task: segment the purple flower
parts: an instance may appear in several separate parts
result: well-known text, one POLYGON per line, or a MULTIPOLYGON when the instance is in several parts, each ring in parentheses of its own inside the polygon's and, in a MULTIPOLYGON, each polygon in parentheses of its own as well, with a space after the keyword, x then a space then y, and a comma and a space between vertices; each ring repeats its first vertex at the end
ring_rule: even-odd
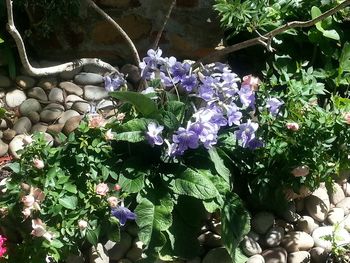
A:
POLYGON ((255 132, 258 128, 258 124, 256 123, 252 123, 251 120, 248 120, 247 123, 242 123, 244 124, 239 125, 239 130, 235 132, 236 138, 242 142, 242 147, 246 148, 249 147, 249 142, 255 138, 255 132))
POLYGON ((206 84, 202 85, 201 85, 198 90, 198 96, 203 99, 203 100, 208 101, 212 100, 215 94, 215 92, 213 88, 209 85, 204 85, 206 84))
POLYGON ((112 208, 111 212, 113 216, 114 216, 118 219, 121 226, 124 226, 127 220, 135 220, 136 218, 136 214, 132 212, 127 208, 123 206, 119 206, 116 208, 112 208))
POLYGON ((255 96, 254 92, 249 85, 242 85, 241 88, 238 93, 240 100, 244 107, 248 107, 249 106, 254 107, 255 101, 255 96))
POLYGON ((267 100, 266 105, 266 106, 269 110, 272 116, 276 116, 278 113, 280 106, 281 106, 285 103, 284 102, 279 100, 276 98, 271 98, 267 100))
POLYGON ((205 148, 209 149, 210 148, 217 143, 217 134, 219 130, 219 127, 215 124, 208 122, 203 123, 199 122, 195 122, 190 125, 189 129, 197 134, 199 139, 203 144, 205 148))
POLYGON ((184 153, 184 151, 188 149, 188 148, 193 149, 199 148, 197 147, 199 146, 198 139, 199 139, 198 135, 194 132, 190 130, 188 130, 182 127, 180 127, 175 133, 173 136, 173 142, 178 145, 176 150, 180 155, 184 153))
POLYGON ((170 73, 171 73, 173 77, 173 81, 177 83, 177 82, 181 81, 182 78, 188 74, 191 66, 187 63, 183 63, 177 62, 170 68, 170 73))
POLYGON ((175 85, 176 83, 169 77, 163 72, 160 72, 160 76, 159 74, 162 84, 166 87, 171 87, 175 85))
POLYGON ((261 139, 257 139, 255 138, 249 141, 247 146, 249 149, 254 150, 258 148, 263 147, 264 145, 263 141, 261 139))
POLYGON ((184 89, 188 92, 191 92, 197 85, 197 80, 196 76, 192 74, 193 75, 188 76, 184 76, 181 80, 181 84, 183 88, 186 88, 184 89))
POLYGON ((163 144, 163 140, 161 136, 160 135, 163 130, 164 127, 162 126, 157 126, 157 124, 152 122, 148 124, 148 131, 146 132, 146 136, 148 141, 152 146, 157 145, 161 145, 163 144))
POLYGON ((110 76, 106 76, 102 79, 104 79, 105 89, 109 92, 111 92, 119 89, 122 85, 126 84, 126 80, 124 79, 123 75, 119 74, 115 74, 110 76))
POLYGON ((242 118, 242 114, 239 110, 238 112, 238 108, 233 102, 231 105, 227 105, 227 111, 228 125, 230 126, 234 125, 232 124, 239 125, 240 123, 240 119, 242 118))
POLYGON ((165 61, 164 58, 161 57, 162 53, 162 50, 158 48, 157 50, 149 49, 147 52, 148 57, 146 57, 143 59, 143 63, 144 62, 153 69, 157 68, 158 65, 162 65, 165 61))

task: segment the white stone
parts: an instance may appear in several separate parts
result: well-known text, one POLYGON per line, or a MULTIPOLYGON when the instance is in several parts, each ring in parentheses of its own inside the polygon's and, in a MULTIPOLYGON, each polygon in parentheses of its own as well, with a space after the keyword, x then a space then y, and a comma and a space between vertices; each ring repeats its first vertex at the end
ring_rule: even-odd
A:
POLYGON ((259 254, 263 251, 262 250, 259 244, 253 239, 248 236, 245 236, 241 242, 241 246, 242 250, 246 256, 250 256, 254 255, 259 254))
POLYGON ((343 185, 342 183, 342 188, 346 197, 349 197, 350 195, 350 183, 344 183, 343 185))
POLYGON ((318 227, 318 225, 312 217, 308 216, 303 216, 297 221, 296 226, 296 230, 302 231, 307 233, 310 234, 311 234, 314 229, 318 227))
POLYGON ((286 263, 287 261, 287 252, 284 248, 280 247, 275 247, 277 248, 273 248, 265 250, 262 253, 263 258, 264 256, 265 262, 266 263, 286 263))
POLYGON ((350 212, 350 197, 346 197, 335 206, 338 208, 342 208, 344 211, 345 215, 348 215, 350 212))
POLYGON ((305 207, 310 216, 314 218, 317 222, 322 222, 326 219, 328 212, 330 208, 330 203, 328 195, 326 189, 322 187, 321 187, 317 189, 310 195, 310 196, 306 198, 305 203, 305 207))
POLYGON ((299 252, 295 252, 288 254, 288 259, 287 257, 288 263, 306 263, 311 262, 311 257, 309 252, 305 251, 297 251, 299 252))
POLYGON ((337 207, 333 208, 329 211, 327 219, 328 222, 333 225, 341 222, 344 218, 345 214, 343 209, 341 208, 335 208, 337 207))
POLYGON ((80 115, 77 111, 73 110, 69 110, 63 113, 62 114, 58 121, 59 124, 65 124, 66 122, 66 121, 75 116, 79 116, 80 115))
POLYGON ((29 133, 31 131, 32 125, 30 119, 27 117, 21 117, 16 121, 14 125, 13 130, 15 130, 17 134, 29 133))
POLYGON ((263 256, 259 255, 254 255, 250 257, 249 257, 247 261, 245 262, 248 263, 265 263, 265 260, 263 256))
POLYGON ((94 245, 91 249, 90 256, 90 263, 107 263, 109 262, 109 258, 102 244, 100 243, 98 243, 95 249, 94 245))
POLYGON ((345 198, 345 196, 344 192, 339 184, 335 183, 334 183, 332 188, 332 192, 329 195, 330 201, 335 205, 341 201, 345 198))
POLYGON ((314 243, 314 241, 312 237, 308 234, 304 232, 300 231, 292 231, 285 235, 285 236, 281 243, 282 246, 289 252, 304 251, 308 250, 313 247, 314 243))
POLYGON ((9 150, 11 154, 12 154, 14 158, 18 159, 20 158, 20 154, 16 152, 24 148, 24 146, 23 139, 27 136, 23 134, 19 135, 18 135, 13 138, 9 145, 9 150))
POLYGON ((13 108, 17 107, 18 106, 24 101, 26 100, 26 94, 22 91, 18 89, 13 90, 8 92, 7 93, 5 97, 5 101, 8 107, 13 108))
POLYGON ((276 226, 277 227, 272 227, 267 233, 265 237, 265 244, 270 247, 277 247, 281 242, 284 237, 284 230, 282 227, 276 226))
POLYGON ((108 92, 102 87, 88 85, 84 87, 84 99, 91 101, 97 101, 108 98, 108 92))
POLYGON ((332 246, 332 245, 331 241, 327 240, 330 239, 335 233, 336 237, 335 241, 338 246, 346 244, 350 242, 350 234, 343 228, 341 226, 337 227, 336 232, 334 227, 332 226, 323 226, 314 230, 312 234, 315 244, 315 246, 321 247, 327 250, 327 251, 331 250, 332 246))

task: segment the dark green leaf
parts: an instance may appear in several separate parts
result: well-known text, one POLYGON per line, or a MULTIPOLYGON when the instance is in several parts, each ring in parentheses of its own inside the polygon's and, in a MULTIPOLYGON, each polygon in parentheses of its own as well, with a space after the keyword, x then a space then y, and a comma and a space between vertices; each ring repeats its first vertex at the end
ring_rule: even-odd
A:
POLYGON ((119 91, 115 92, 110 92, 109 94, 110 96, 126 102, 130 103, 134 106, 135 106, 136 110, 146 117, 156 113, 157 111, 157 106, 155 102, 153 100, 142 94, 137 92, 125 91, 119 91))
POLYGON ((137 193, 143 189, 144 185, 145 176, 144 174, 142 175, 131 179, 127 178, 122 175, 120 175, 119 179, 119 183, 123 190, 129 193, 137 193))
POLYGON ((77 204, 78 202, 78 200, 76 196, 65 196, 63 197, 58 200, 61 205, 66 208, 72 210, 76 209, 77 204))
POLYGON ((94 230, 90 229, 86 229, 86 237, 89 242, 93 245, 96 246, 98 242, 98 233, 99 231, 95 229, 94 230))
POLYGON ((218 173, 225 181, 228 185, 230 182, 231 174, 229 170, 225 165, 222 159, 219 155, 216 148, 214 147, 213 147, 208 151, 211 159, 214 164, 215 168, 218 173))
POLYGON ((350 43, 348 42, 346 42, 343 47, 340 58, 339 62, 339 66, 341 71, 350 72, 350 43))
POLYGON ((118 133, 115 135, 115 139, 121 141, 125 141, 129 142, 134 143, 140 142, 145 140, 145 137, 144 132, 138 131, 134 131, 130 132, 126 132, 118 133))

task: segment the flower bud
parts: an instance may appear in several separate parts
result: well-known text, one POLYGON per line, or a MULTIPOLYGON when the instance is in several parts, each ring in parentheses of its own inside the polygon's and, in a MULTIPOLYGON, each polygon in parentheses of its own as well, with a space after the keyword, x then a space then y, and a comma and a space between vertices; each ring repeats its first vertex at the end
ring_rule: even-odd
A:
POLYGON ((350 112, 348 112, 344 114, 344 119, 347 124, 350 124, 350 112))
POLYGON ((100 115, 90 115, 89 117, 88 124, 89 128, 100 128, 105 126, 106 124, 106 120, 100 115))
POLYGON ((120 191, 121 190, 121 186, 118 184, 117 183, 114 187, 115 192, 116 191, 120 191))
POLYGON ((286 123, 286 128, 293 131, 298 131, 299 129, 299 124, 294 122, 288 122, 290 123, 286 123))
POLYGON ((113 196, 109 197, 107 200, 108 202, 110 207, 113 208, 117 207, 119 202, 118 198, 117 198, 113 196))
POLYGON ((301 165, 303 166, 299 166, 293 169, 291 173, 296 177, 308 176, 306 175, 308 175, 310 170, 308 166, 306 165, 301 165))
POLYGON ((108 185, 104 183, 99 183, 96 187, 96 194, 100 195, 105 196, 109 190, 108 185))
POLYGON ((114 139, 114 134, 113 134, 111 129, 109 129, 105 134, 105 138, 108 142, 109 141, 114 139))
POLYGON ((35 202, 35 200, 34 196, 30 195, 27 195, 23 197, 22 198, 21 200, 25 207, 32 207, 35 202))
POLYGON ((78 223, 79 229, 82 230, 86 229, 88 225, 88 222, 84 220, 79 220, 78 223))
POLYGON ((38 169, 43 169, 44 167, 44 162, 42 160, 38 159, 34 159, 33 162, 34 167, 38 169))
POLYGON ((23 209, 22 213, 26 219, 27 218, 31 215, 31 209, 27 207, 23 209))

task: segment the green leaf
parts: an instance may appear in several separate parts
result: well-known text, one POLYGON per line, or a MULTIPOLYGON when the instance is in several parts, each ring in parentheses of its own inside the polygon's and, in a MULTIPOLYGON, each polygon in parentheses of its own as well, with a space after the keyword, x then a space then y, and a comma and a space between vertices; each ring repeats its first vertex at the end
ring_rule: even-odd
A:
POLYGON ((129 142, 134 143, 140 142, 145 140, 145 137, 144 132, 138 131, 133 131, 129 132, 118 133, 115 135, 115 139, 121 141, 125 141, 129 142))
POLYGON ((185 108, 186 105, 182 102, 178 101, 173 100, 175 101, 169 101, 166 103, 166 107, 167 111, 168 111, 174 114, 179 122, 181 122, 184 114, 185 108))
POLYGON ((0 44, 3 43, 4 43, 4 41, 1 37, 0 39, 0 44))
POLYGON ((63 189, 71 193, 75 194, 77 193, 77 189, 76 185, 74 185, 70 183, 67 183, 63 185, 63 189))
POLYGON ((119 183, 123 190, 129 193, 137 193, 141 191, 144 187, 145 174, 142 175, 132 179, 127 178, 122 175, 120 175, 119 179, 119 183))
POLYGON ((173 130, 177 129, 180 125, 180 123, 176 117, 172 112, 166 111, 163 114, 162 120, 165 126, 171 130, 173 130))
MULTIPOLYGON (((314 6, 311 9, 311 13, 312 19, 314 19, 318 17, 322 14, 321 10, 318 7, 314 6)), ((324 31, 324 30, 321 24, 321 21, 315 24, 315 25, 318 30, 322 32, 324 31)))
POLYGON ((336 40, 340 40, 340 37, 336 30, 332 29, 333 30, 324 30, 323 32, 323 36, 327 37, 328 38, 336 40))
POLYGON ((153 100, 142 94, 137 92, 125 91, 119 91, 115 92, 110 92, 109 94, 110 96, 115 98, 132 104, 136 109, 140 113, 145 116, 149 116, 156 113, 157 111, 157 106, 155 102, 153 100))
POLYGON ((145 198, 143 198, 136 208, 135 212, 137 216, 136 222, 139 227, 139 238, 145 245, 149 244, 151 240, 152 234, 158 232, 167 230, 171 226, 172 222, 171 208, 161 205, 156 205, 149 200, 145 198))
POLYGON ((245 263, 247 258, 242 255, 238 249, 239 244, 243 238, 250 230, 250 218, 249 214, 243 205, 239 197, 234 193, 228 192, 225 198, 223 207, 221 212, 222 234, 222 239, 225 247, 229 253, 231 257, 235 263, 245 263))
POLYGON ((9 163, 5 166, 8 167, 15 173, 18 174, 20 171, 20 163, 16 162, 12 162, 14 163, 9 163))
POLYGON ((206 176, 204 172, 198 171, 192 169, 188 168, 180 174, 179 178, 177 178, 171 182, 170 187, 176 194, 183 195, 187 195, 195 197, 202 200, 209 199, 216 197, 219 193, 214 185, 206 176))
POLYGON ((97 229, 91 230, 93 229, 86 229, 86 237, 89 242, 93 245, 96 246, 98 242, 98 235, 99 231, 97 229))
POLYGON ((65 196, 63 197, 58 200, 59 204, 60 204, 64 207, 71 210, 77 209, 76 208, 78 201, 77 197, 75 196, 65 196))
POLYGON ((225 165, 222 159, 219 155, 216 148, 214 147, 213 147, 208 151, 212 162, 214 163, 215 168, 218 173, 225 181, 228 185, 230 182, 231 174, 229 170, 225 165))
POLYGON ((348 42, 346 42, 343 47, 340 58, 339 63, 339 67, 341 71, 350 72, 350 43, 348 42))

